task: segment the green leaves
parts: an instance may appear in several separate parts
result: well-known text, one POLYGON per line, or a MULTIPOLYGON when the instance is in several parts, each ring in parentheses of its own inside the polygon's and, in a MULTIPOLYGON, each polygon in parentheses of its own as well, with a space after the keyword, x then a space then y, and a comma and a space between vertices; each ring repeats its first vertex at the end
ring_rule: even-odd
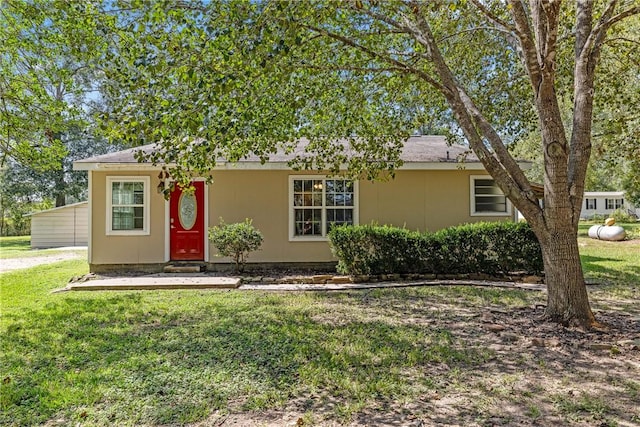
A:
POLYGON ((395 227, 370 225, 333 227, 328 235, 333 253, 338 259, 338 269, 345 274, 360 275, 377 274, 422 273, 436 274, 479 273, 497 275, 523 270, 539 274, 543 268, 542 254, 539 243, 529 225, 525 223, 477 223, 452 227, 433 233, 422 233, 395 227))
POLYGON ((249 253, 259 249, 263 241, 263 237, 261 233, 254 228, 250 219, 245 219, 245 221, 240 223, 226 224, 222 218, 220 218, 220 225, 209 228, 209 239, 218 250, 220 255, 229 257, 234 261, 236 272, 242 272, 249 253))
POLYGON ((83 125, 86 117, 83 98, 89 87, 91 61, 105 43, 95 32, 96 26, 91 14, 84 13, 92 7, 78 3, 37 2, 5 2, 0 5, 0 38, 3 42, 3 49, 0 57, 0 155, 12 157, 20 162, 41 170, 57 168, 66 151, 60 138, 71 127, 83 125))

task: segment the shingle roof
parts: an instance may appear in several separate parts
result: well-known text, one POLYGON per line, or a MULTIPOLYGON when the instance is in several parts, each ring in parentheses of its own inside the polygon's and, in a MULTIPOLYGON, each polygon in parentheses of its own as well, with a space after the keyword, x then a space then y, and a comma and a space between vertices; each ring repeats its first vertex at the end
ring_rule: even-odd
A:
MULTIPOLYGON (((454 163, 458 161, 458 157, 466 154, 465 163, 478 163, 479 161, 475 154, 469 152, 469 148, 462 145, 448 145, 444 136, 411 136, 404 144, 400 158, 406 163, 434 163, 449 162, 454 163)), ((146 153, 151 153, 157 149, 155 143, 147 145, 83 159, 75 162, 76 164, 95 163, 123 164, 138 163, 135 157, 136 151, 142 151, 146 153)), ((302 155, 307 144, 307 140, 301 139, 296 150, 288 155, 282 151, 270 156, 269 163, 285 163, 294 159, 296 155, 302 155)), ((253 163, 261 161, 257 156, 250 156, 239 161, 239 163, 253 163)))

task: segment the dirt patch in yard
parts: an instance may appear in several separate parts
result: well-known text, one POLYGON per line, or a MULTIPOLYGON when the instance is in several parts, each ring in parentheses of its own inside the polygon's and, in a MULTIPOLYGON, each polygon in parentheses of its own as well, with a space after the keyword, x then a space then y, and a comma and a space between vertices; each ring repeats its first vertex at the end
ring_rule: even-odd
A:
MULTIPOLYGON (((609 326, 606 330, 588 331, 552 324, 542 320, 544 307, 540 304, 508 310, 500 307, 472 309, 454 301, 441 303, 436 315, 425 316, 422 305, 409 302, 405 305, 391 306, 383 308, 398 322, 447 331, 458 348, 475 348, 486 356, 482 361, 470 362, 465 366, 449 366, 442 362, 418 367, 406 381, 410 382, 427 378, 432 386, 419 395, 396 400, 382 399, 364 402, 352 413, 336 417, 343 402, 329 391, 319 391, 293 398, 280 409, 257 412, 243 412, 240 404, 223 412, 217 412, 195 426, 359 426, 428 426, 451 425, 482 426, 554 426, 561 425, 584 426, 640 426, 640 312, 595 312, 598 320, 609 326)), ((350 320, 338 315, 315 320, 338 326, 350 320)), ((364 303, 372 306, 371 314, 380 313, 378 301, 359 297, 364 303)))
POLYGON ((62 252, 48 255, 16 258, 10 258, 0 259, 0 273, 16 270, 31 268, 36 266, 74 259, 86 258, 86 251, 82 252, 70 251, 72 252, 62 252))

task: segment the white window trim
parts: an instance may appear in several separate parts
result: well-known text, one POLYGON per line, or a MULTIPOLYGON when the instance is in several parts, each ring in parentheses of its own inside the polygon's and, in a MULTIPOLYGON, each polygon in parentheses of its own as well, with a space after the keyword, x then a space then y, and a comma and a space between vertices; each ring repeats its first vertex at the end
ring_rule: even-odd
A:
POLYGON ((150 235, 150 230, 150 176, 108 176, 106 179, 106 235, 113 236, 131 236, 150 235), (142 230, 112 230, 112 182, 143 182, 143 191, 144 203, 143 212, 144 218, 142 230))
POLYGON ((605 198, 605 210, 609 210, 613 211, 619 209, 624 209, 624 198, 605 198))
MULTIPOLYGON (((327 207, 323 205, 322 212, 321 222, 322 228, 322 236, 295 236, 295 220, 294 193, 293 189, 295 180, 310 180, 343 179, 348 180, 350 179, 337 176, 315 175, 289 175, 288 190, 289 210, 288 220, 289 242, 327 242, 326 217, 326 211, 327 207)), ((359 225, 359 180, 352 180, 354 185, 353 225, 359 225)))
POLYGON ((506 212, 475 212, 475 181, 481 179, 489 179, 495 181, 493 177, 489 175, 470 175, 470 187, 469 191, 470 195, 470 216, 477 216, 496 217, 500 216, 507 217, 512 215, 512 205, 508 197, 506 197, 506 212))
POLYGON ((605 198, 605 210, 612 210, 615 208, 611 207, 614 205, 613 199, 607 198, 605 198))
POLYGON ((624 199, 622 198, 617 198, 615 199, 614 200, 614 208, 615 210, 624 208, 624 199))

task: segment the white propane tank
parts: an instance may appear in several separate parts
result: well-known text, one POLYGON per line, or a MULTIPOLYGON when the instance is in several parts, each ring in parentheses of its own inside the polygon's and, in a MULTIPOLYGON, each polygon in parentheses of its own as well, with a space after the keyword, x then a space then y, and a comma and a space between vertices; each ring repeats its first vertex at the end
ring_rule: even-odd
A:
POLYGON ((588 231, 588 236, 595 239, 610 241, 619 241, 624 240, 626 236, 626 232, 622 227, 613 225, 609 226, 597 225, 591 226, 588 231))

